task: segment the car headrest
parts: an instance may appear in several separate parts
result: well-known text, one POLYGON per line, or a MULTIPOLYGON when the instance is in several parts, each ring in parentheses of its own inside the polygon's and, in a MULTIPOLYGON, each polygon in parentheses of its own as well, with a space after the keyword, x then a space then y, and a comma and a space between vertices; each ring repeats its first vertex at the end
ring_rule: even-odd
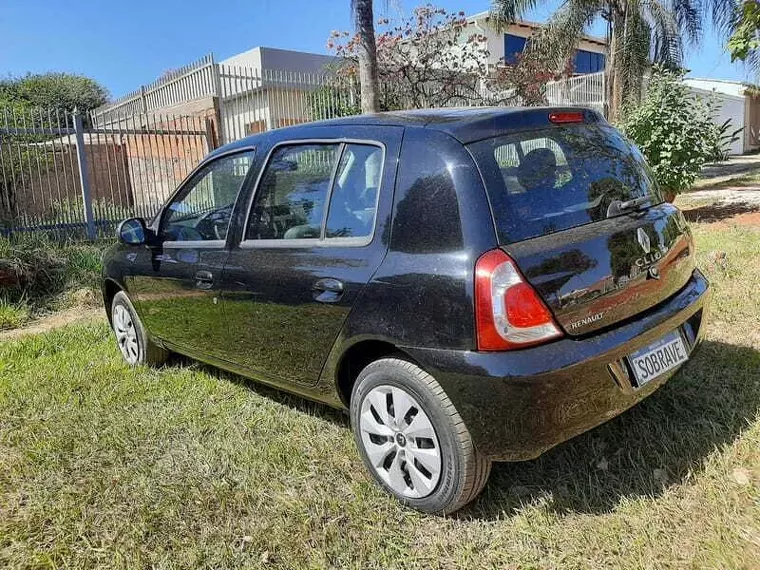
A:
POLYGON ((547 148, 536 148, 527 153, 523 158, 518 166, 517 173, 518 181, 525 190, 530 190, 542 186, 548 186, 553 187, 556 181, 557 171, 556 157, 553 151, 547 148))

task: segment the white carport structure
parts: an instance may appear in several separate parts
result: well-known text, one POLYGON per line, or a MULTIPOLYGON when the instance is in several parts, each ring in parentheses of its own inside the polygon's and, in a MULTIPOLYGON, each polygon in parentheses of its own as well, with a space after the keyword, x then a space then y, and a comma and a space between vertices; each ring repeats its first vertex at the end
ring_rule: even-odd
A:
POLYGON ((751 151, 760 148, 760 96, 754 94, 741 82, 725 80, 696 78, 687 78, 683 81, 698 95, 713 96, 717 98, 719 105, 719 111, 715 119, 716 123, 721 124, 727 119, 731 119, 731 131, 744 127, 737 140, 730 146, 730 154, 735 155, 743 154, 751 151))

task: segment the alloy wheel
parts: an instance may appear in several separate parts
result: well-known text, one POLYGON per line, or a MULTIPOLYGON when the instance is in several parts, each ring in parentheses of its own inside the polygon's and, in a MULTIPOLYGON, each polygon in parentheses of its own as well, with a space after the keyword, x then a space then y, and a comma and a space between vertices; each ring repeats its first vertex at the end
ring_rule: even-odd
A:
POLYGON ((116 304, 113 311, 113 328, 116 335, 118 345, 125 360, 130 364, 134 364, 138 361, 139 355, 139 348, 137 332, 131 315, 127 308, 120 304, 116 304))
POLYGON ((369 391, 362 402, 359 425, 363 446, 375 472, 395 493, 407 498, 424 498, 435 490, 441 475, 441 451, 437 435, 432 423, 420 404, 406 391, 396 386, 380 385, 369 391))

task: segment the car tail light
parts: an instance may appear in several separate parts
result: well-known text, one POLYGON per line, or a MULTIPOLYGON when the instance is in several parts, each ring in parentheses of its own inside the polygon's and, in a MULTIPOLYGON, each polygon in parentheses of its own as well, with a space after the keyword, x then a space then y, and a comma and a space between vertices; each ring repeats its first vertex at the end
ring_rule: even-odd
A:
POLYGON ((549 310, 532 287, 525 281, 513 260, 503 250, 497 249, 485 253, 477 260, 475 272, 475 302, 477 341, 477 349, 485 351, 508 350, 538 344, 562 335, 549 310))
POLYGON ((582 123, 584 120, 584 116, 583 112, 553 112, 549 114, 549 121, 556 124, 577 123, 582 123))

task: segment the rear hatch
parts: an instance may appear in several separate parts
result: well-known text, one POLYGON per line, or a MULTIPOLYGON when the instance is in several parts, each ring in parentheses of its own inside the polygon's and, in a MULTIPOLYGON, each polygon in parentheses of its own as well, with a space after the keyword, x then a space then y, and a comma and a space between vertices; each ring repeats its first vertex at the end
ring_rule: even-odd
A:
POLYGON ((499 242, 551 310, 560 326, 570 335, 581 335, 607 327, 651 308, 674 294, 686 284, 694 269, 693 240, 683 215, 672 205, 663 202, 651 174, 639 152, 609 125, 597 123, 551 126, 544 129, 514 133, 477 142, 469 146, 482 174, 492 208, 499 242))

